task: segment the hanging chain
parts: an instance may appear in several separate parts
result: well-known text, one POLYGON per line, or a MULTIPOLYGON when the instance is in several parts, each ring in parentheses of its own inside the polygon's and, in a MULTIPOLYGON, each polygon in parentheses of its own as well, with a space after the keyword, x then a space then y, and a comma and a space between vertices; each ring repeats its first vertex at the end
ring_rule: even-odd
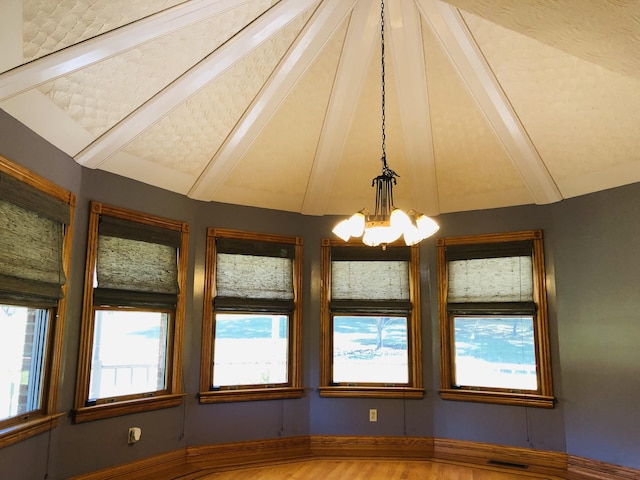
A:
POLYGON ((396 182, 395 177, 399 177, 399 175, 388 167, 386 156, 386 120, 385 109, 386 105, 385 74, 385 29, 384 0, 381 0, 381 83, 382 87, 381 92, 381 116, 382 146, 382 177, 391 178, 395 184, 396 182))
POLYGON ((381 94, 381 106, 382 146, 382 155, 383 169, 387 167, 386 158, 386 154, 385 109, 385 102, 386 98, 385 91, 385 33, 384 4, 384 0, 381 0, 381 83, 382 87, 381 94))

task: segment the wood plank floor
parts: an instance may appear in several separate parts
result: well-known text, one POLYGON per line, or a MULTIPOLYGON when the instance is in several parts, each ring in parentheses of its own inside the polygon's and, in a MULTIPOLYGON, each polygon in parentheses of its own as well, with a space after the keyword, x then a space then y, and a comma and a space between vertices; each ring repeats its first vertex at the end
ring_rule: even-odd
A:
POLYGON ((181 480, 530 480, 534 479, 545 480, 552 480, 553 477, 490 467, 473 467, 449 463, 430 461, 361 460, 339 460, 324 459, 224 471, 195 472, 174 478, 181 480))

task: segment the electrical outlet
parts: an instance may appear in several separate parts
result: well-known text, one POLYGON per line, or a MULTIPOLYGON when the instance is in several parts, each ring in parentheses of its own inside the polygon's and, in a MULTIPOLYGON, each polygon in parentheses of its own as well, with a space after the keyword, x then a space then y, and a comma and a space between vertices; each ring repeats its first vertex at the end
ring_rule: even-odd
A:
POLYGON ((141 428, 137 427, 130 427, 128 430, 128 444, 133 444, 140 440, 141 436, 141 428))
POLYGON ((369 421, 372 422, 377 422, 378 417, 377 413, 377 409, 370 409, 369 412, 369 421))

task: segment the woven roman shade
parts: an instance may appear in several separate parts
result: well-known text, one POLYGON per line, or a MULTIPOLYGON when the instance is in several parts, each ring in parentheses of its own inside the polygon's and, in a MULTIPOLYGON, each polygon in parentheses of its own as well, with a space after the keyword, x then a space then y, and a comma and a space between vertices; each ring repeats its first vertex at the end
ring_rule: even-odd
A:
POLYGON ((0 249, 0 303, 32 305, 41 307, 55 306, 62 295, 61 287, 66 281, 63 266, 63 243, 64 229, 70 220, 70 205, 20 181, 4 172, 0 172, 0 249))
POLYGON ((331 273, 331 298, 330 307, 333 311, 384 312, 407 312, 411 309, 410 296, 410 258, 408 252, 409 248, 398 247, 399 252, 392 252, 369 249, 365 251, 352 247, 340 248, 335 246, 332 250, 331 273))
POLYGON ((448 262, 448 268, 449 282, 448 301, 461 303, 488 302, 518 302, 533 301, 533 278, 532 259, 528 256, 520 256, 516 257, 507 257, 459 260, 448 262))
POLYGON ((449 311, 457 313, 506 313, 535 313, 533 282, 532 248, 530 242, 519 242, 499 245, 466 246, 462 248, 447 248, 447 272, 448 278, 447 301, 449 305, 449 311))
POLYGON ((293 267, 295 252, 295 246, 270 242, 223 238, 216 238, 216 262, 214 306, 216 310, 279 311, 288 312, 294 309, 293 267))
POLYGON ((113 217, 102 215, 100 219, 97 251, 96 276, 97 285, 94 291, 94 305, 144 307, 173 307, 177 304, 178 286, 178 249, 181 241, 180 232, 113 217))

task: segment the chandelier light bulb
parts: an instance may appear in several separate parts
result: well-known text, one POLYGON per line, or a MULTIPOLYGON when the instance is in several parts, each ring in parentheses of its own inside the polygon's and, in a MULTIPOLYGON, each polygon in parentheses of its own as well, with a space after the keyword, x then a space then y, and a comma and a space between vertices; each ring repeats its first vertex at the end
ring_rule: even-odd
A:
POLYGON ((359 237, 363 235, 365 224, 365 216, 363 210, 342 221, 334 227, 333 232, 335 234, 343 240, 348 241, 352 237, 359 237))

